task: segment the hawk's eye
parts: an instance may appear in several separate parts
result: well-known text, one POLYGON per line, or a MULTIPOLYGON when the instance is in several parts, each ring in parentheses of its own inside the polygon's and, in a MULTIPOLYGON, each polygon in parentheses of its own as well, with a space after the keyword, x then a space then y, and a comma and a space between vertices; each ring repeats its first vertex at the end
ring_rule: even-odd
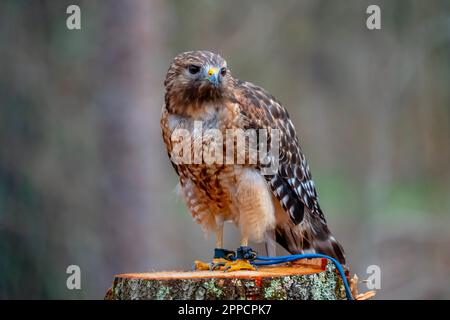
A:
POLYGON ((200 70, 201 69, 200 66, 194 65, 189 65, 189 67, 188 68, 190 73, 193 74, 197 74, 200 70))
POLYGON ((227 71, 225 67, 222 67, 220 70, 220 72, 221 76, 225 76, 227 71))

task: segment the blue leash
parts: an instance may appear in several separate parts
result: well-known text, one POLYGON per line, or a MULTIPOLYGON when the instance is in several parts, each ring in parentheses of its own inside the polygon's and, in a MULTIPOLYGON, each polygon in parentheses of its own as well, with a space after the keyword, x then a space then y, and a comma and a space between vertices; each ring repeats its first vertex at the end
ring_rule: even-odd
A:
POLYGON ((345 288, 346 296, 348 300, 354 300, 347 280, 345 274, 344 268, 342 266, 339 261, 332 257, 324 254, 315 253, 301 254, 295 254, 283 256, 274 256, 270 257, 266 256, 258 256, 256 252, 251 247, 247 246, 240 246, 236 252, 221 248, 215 248, 214 253, 214 258, 222 258, 228 260, 233 261, 237 259, 241 259, 248 260, 252 265, 258 266, 278 264, 290 262, 301 259, 324 258, 333 262, 339 272, 343 282, 345 288))
POLYGON ((323 258, 327 259, 333 262, 339 272, 343 282, 345 288, 346 296, 348 300, 353 300, 353 296, 352 296, 350 288, 345 275, 345 272, 341 264, 335 258, 322 254, 310 253, 312 254, 296 254, 284 256, 266 257, 268 256, 257 256, 251 263, 257 266, 277 264, 285 263, 300 259, 323 258))

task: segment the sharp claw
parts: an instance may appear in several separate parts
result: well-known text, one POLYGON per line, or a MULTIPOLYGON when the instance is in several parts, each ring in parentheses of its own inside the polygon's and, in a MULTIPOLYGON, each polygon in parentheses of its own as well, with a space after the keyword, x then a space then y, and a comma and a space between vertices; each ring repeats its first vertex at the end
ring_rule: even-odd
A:
POLYGON ((220 270, 221 267, 225 266, 225 263, 220 262, 218 263, 211 263, 211 271, 218 269, 220 270))

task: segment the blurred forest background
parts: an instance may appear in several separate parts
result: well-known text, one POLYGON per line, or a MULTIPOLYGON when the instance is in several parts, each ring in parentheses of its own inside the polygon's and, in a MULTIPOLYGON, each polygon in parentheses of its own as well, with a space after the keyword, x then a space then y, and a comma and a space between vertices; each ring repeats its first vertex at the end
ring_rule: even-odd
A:
MULTIPOLYGON (((322 1, 313 0, 272 2, 254 1, 114 1, 22 1, 2 0, 0 7, 0 298, 102 298, 116 273, 189 268, 194 259, 209 259, 215 239, 206 239, 174 192, 177 178, 170 164, 160 135, 159 118, 164 95, 163 80, 173 57, 180 52, 195 49, 207 49, 218 52, 226 58, 234 76, 263 86, 282 101, 289 111, 297 128, 315 180, 323 209, 333 232, 346 249, 352 272, 365 280, 367 266, 374 264, 381 267, 381 289, 376 298, 450 298, 450 2, 446 0, 418 1, 322 1), (369 31, 366 27, 366 9, 369 4, 379 4, 382 11, 382 31, 369 31), (66 267, 72 264, 80 265, 82 290, 67 290, 66 285, 66 267), (77 3, 81 8, 81 31, 66 29, 66 7, 77 3)), ((225 240, 229 249, 239 246, 235 228, 228 225, 225 240)))

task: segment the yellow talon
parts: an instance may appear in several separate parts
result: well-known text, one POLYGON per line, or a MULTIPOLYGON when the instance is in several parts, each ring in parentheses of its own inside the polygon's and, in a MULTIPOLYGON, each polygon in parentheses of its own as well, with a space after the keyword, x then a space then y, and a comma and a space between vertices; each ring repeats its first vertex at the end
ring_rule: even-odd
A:
POLYGON ((223 270, 225 266, 229 261, 225 259, 221 258, 214 258, 211 263, 209 263, 197 260, 194 262, 194 266, 195 270, 206 270, 210 271, 215 270, 223 270))
POLYGON ((195 260, 194 263, 194 269, 197 270, 210 270, 210 263, 204 262, 199 260, 195 260))
POLYGON ((243 270, 248 270, 255 271, 256 269, 257 268, 253 265, 247 260, 242 259, 238 259, 234 261, 227 261, 223 269, 225 272, 229 272, 243 270))

